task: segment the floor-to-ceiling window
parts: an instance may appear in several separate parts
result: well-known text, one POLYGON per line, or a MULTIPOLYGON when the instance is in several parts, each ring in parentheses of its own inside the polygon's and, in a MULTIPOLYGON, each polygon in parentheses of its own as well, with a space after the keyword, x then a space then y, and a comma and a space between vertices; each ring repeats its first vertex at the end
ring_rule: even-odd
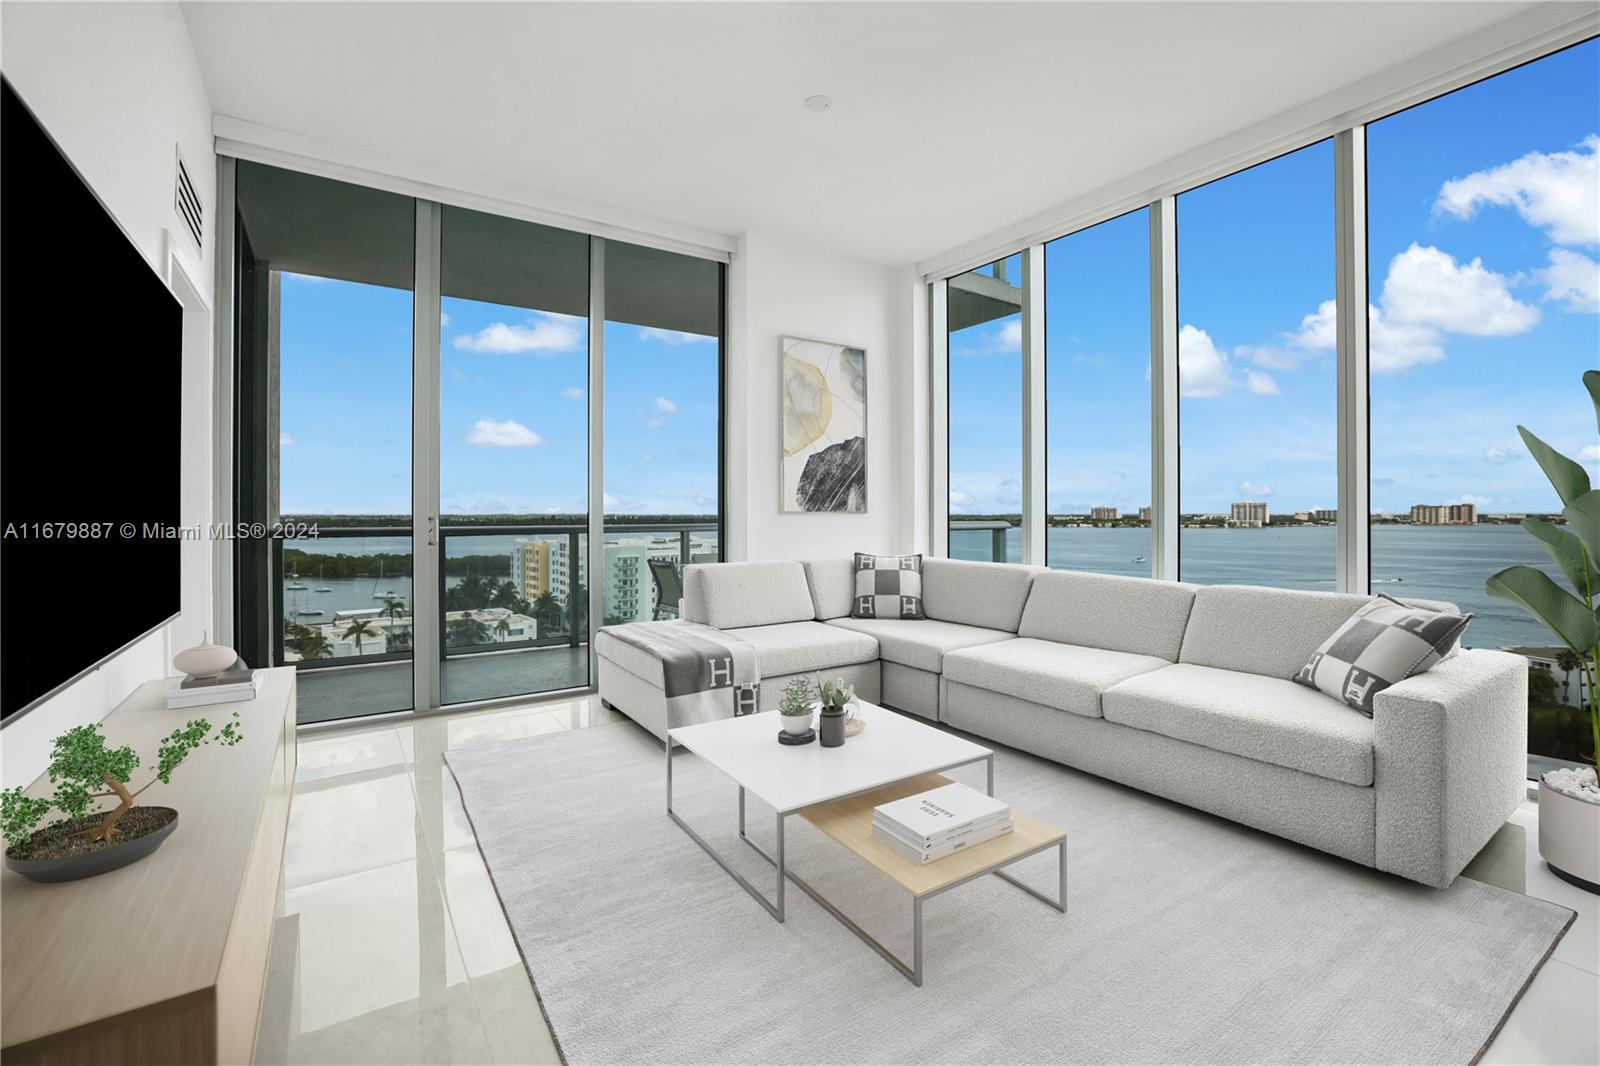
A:
POLYGON ((440 677, 442 703, 450 704, 585 685, 589 670, 582 623, 587 545, 589 239, 583 234, 448 206, 442 210, 440 243, 439 482, 443 588, 440 606, 444 654, 440 677))
POLYGON ((722 267, 711 261, 615 241, 604 243, 605 307, 604 615, 607 624, 678 616, 684 565, 721 559, 719 528, 721 391, 722 267))
POLYGON ((599 624, 675 614, 684 564, 720 558, 724 268, 719 262, 377 191, 279 168, 227 160, 223 192, 236 217, 224 249, 232 283, 235 518, 276 532, 234 543, 233 638, 252 664, 299 666, 299 720, 307 723, 521 696, 587 685, 593 677, 588 638, 599 624), (607 527, 600 607, 591 607, 591 529, 607 527), (590 321, 607 307, 599 341, 590 321))
POLYGON ((411 441, 412 429, 414 210, 411 199, 257 164, 239 163, 237 182, 239 273, 239 343, 253 379, 244 391, 252 403, 237 414, 254 460, 249 520, 311 535, 240 539, 235 550, 241 572, 262 575, 241 590, 261 608, 241 649, 256 660, 305 666, 299 690, 302 721, 407 709, 413 705, 409 613, 413 598, 411 441))
POLYGON ((1149 577, 1151 503, 1149 210, 1141 209, 1045 244, 1046 504, 1046 565, 1060 569, 1079 569, 1149 577))
POLYGON ((956 558, 1021 562, 1022 456, 1022 257, 1015 254, 948 280, 948 365, 949 555, 956 558))
POLYGON ((1516 647, 1532 657, 1529 737, 1530 755, 1575 761, 1593 744, 1582 714, 1584 680, 1551 633, 1522 608, 1485 594, 1485 579, 1514 563, 1540 568, 1565 585, 1559 569, 1519 523, 1525 514, 1559 519, 1562 504, 1517 433, 1519 423, 1600 478, 1600 440, 1581 374, 1600 365, 1600 263, 1600 41, 1591 41, 1373 123, 1368 128, 1370 337, 1371 577, 1373 590, 1450 600, 1475 614, 1463 642, 1478 647, 1516 647))
POLYGON ((1177 196, 1178 359, 1179 363, 1179 577, 1198 583, 1243 583, 1333 591, 1337 582, 1336 525, 1337 479, 1334 166, 1332 141, 1323 141, 1177 196))

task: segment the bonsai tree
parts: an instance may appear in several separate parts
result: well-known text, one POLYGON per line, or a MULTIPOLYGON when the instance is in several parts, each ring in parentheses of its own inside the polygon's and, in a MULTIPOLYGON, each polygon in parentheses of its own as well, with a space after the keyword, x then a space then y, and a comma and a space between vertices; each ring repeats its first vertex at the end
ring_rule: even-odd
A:
POLYGON ((235 717, 213 735, 213 725, 206 719, 193 719, 160 741, 150 781, 131 792, 128 786, 141 761, 132 746, 109 748, 98 724, 73 727, 55 739, 47 774, 56 791, 49 799, 25 796, 20 786, 0 792, 0 823, 8 850, 26 846, 43 819, 54 808, 65 815, 56 823, 83 820, 97 813, 104 815, 97 824, 76 833, 107 844, 113 842, 119 821, 133 808, 135 799, 156 782, 170 783, 171 775, 195 749, 214 742, 231 747, 243 739, 235 717), (107 811, 91 811, 97 800, 115 798, 118 803, 107 811))
MULTIPOLYGON (((1521 565, 1509 567, 1491 576, 1486 583, 1487 594, 1522 605, 1549 628, 1579 662, 1591 693, 1600 691, 1600 551, 1600 491, 1592 489, 1586 468, 1552 448, 1520 424, 1517 431, 1557 492, 1563 506, 1566 529, 1540 519, 1526 518, 1521 523, 1554 561, 1575 591, 1568 591, 1539 569, 1521 565)), ((1587 711, 1592 745, 1589 761, 1600 755, 1600 701, 1590 699, 1587 711)), ((1581 377, 1595 407, 1597 430, 1600 430, 1600 370, 1588 370, 1581 377)))

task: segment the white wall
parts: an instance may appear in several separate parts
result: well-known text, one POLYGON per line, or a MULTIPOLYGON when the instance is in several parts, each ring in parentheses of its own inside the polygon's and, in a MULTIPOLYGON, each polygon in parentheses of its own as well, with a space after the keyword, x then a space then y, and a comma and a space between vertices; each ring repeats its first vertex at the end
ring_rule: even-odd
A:
POLYGON ((912 414, 920 394, 912 390, 913 303, 918 286, 910 269, 894 269, 847 259, 766 234, 742 234, 729 273, 728 483, 727 488, 729 559, 810 558, 864 551, 892 553, 915 548, 912 414), (864 347, 868 363, 868 511, 863 514, 787 514, 780 511, 779 464, 781 456, 780 373, 782 336, 795 336, 864 347))
MULTIPOLYGON (((0 67, 163 279, 183 275, 173 284, 186 306, 182 390, 183 409, 180 507, 184 524, 210 521, 211 346, 209 305, 213 288, 212 235, 216 197, 210 107, 182 15, 176 4, 37 4, 6 1, 0 8, 0 67), (174 205, 175 145, 180 146, 207 213, 207 246, 198 250, 183 232, 174 205)), ((50 741, 66 727, 99 720, 142 682, 168 673, 171 651, 194 643, 209 624, 212 594, 208 546, 184 543, 180 620, 143 640, 0 732, 0 784, 27 784, 44 769, 50 741)), ((180 465, 180 456, 152 456, 152 462, 180 465)))

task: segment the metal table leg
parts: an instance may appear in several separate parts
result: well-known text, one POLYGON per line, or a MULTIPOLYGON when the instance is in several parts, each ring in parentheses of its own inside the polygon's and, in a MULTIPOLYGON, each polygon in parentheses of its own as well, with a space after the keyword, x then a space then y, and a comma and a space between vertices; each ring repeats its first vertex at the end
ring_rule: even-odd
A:
MULTIPOLYGON (((776 867, 777 881, 775 901, 771 901, 739 872, 731 867, 716 850, 674 811, 672 805, 672 753, 673 743, 669 737, 666 743, 666 809, 669 817, 725 871, 780 923, 785 920, 784 815, 778 815, 776 823, 776 857, 767 856, 757 848, 776 867)), ((744 838, 744 791, 741 786, 739 793, 739 834, 744 838)), ((754 843, 745 838, 754 847, 754 843)))

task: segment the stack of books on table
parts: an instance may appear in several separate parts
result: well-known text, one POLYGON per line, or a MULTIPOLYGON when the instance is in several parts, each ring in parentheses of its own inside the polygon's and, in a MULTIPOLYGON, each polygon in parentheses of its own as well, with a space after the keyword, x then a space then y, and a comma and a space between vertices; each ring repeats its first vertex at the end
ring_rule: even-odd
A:
POLYGON ((963 784, 952 784, 877 806, 874 810, 873 836, 911 861, 925 864, 1011 831, 1013 826, 1010 806, 963 784))
POLYGON ((233 665, 215 677, 199 678, 187 674, 180 683, 168 692, 167 705, 170 710, 252 700, 261 688, 260 672, 249 669, 242 659, 236 659, 233 665))

